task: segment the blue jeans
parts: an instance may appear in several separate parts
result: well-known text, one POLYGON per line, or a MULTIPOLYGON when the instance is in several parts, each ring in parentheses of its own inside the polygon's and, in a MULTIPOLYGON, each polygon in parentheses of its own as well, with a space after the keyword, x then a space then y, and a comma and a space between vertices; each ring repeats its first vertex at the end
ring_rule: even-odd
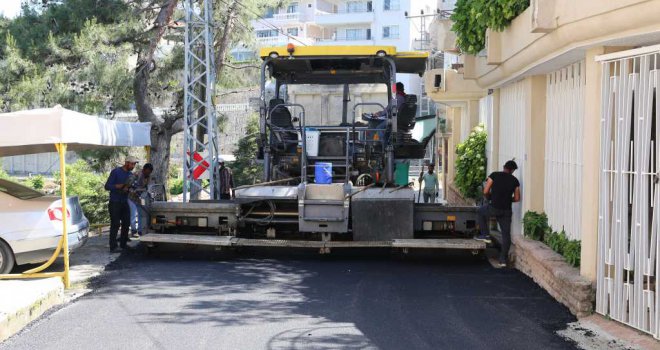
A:
POLYGON ((139 234, 143 234, 147 233, 147 226, 149 223, 149 214, 145 207, 141 205, 136 205, 137 215, 137 230, 139 234))
POLYGON ((129 217, 130 227, 131 231, 134 233, 138 231, 138 221, 139 219, 137 205, 133 201, 129 199, 128 202, 130 210, 130 219, 129 217))

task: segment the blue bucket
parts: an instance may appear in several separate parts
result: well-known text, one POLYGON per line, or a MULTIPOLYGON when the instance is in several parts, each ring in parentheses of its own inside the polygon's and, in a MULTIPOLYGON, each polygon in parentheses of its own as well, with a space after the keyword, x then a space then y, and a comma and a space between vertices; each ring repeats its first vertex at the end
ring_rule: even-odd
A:
POLYGON ((332 163, 318 162, 315 165, 315 183, 322 184, 332 184, 332 163))

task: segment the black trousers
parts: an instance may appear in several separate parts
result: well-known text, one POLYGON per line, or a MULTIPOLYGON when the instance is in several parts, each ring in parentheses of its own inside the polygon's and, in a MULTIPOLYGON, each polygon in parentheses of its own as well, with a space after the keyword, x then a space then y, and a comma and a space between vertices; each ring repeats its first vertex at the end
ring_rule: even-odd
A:
POLYGON ((220 195, 220 199, 223 200, 230 200, 231 198, 231 194, 229 193, 221 193, 220 195))
POLYGON ((488 236, 490 232, 489 222, 491 217, 495 217, 500 227, 502 236, 502 245, 501 247, 499 261, 505 263, 508 261, 508 255, 511 244, 511 234, 512 210, 504 210, 495 208, 488 204, 485 204, 478 209, 478 222, 480 229, 481 236, 488 236))
POLYGON ((111 219, 109 243, 111 249, 117 248, 117 235, 121 225, 120 245, 122 248, 126 247, 130 225, 130 209, 127 201, 122 201, 118 202, 110 201, 109 206, 110 219, 111 219))

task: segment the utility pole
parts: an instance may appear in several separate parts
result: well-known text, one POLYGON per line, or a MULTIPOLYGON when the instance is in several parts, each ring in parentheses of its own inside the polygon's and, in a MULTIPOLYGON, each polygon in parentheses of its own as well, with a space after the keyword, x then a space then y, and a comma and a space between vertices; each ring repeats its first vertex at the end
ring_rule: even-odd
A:
POLYGON ((216 73, 214 55, 213 16, 212 1, 185 0, 185 56, 184 89, 184 166, 183 202, 198 198, 203 193, 207 193, 210 199, 216 199, 216 189, 218 144, 217 139, 217 121, 214 103, 216 73), (199 176, 205 171, 208 176, 209 185, 205 187, 199 176))

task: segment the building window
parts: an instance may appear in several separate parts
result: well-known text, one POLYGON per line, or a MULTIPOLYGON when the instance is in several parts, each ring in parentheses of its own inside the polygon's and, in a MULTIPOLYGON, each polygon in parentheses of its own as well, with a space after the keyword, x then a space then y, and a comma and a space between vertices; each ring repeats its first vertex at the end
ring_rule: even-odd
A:
POLYGON ((279 36, 278 35, 278 31, 276 30, 257 30, 256 33, 258 38, 273 37, 279 36))
POLYGON ((287 13, 297 13, 298 11, 299 6, 298 2, 293 2, 289 4, 287 8, 287 13))
POLYGON ((288 28, 287 30, 287 34, 291 36, 298 36, 299 34, 299 28, 295 27, 297 28, 288 28))
POLYGON ((383 38, 386 39, 398 39, 399 37, 399 26, 397 25, 392 25, 390 26, 384 26, 383 29, 383 38))
POLYGON ((346 29, 345 32, 346 35, 345 40, 371 40, 371 29, 346 29))
POLYGON ((365 12, 368 11, 367 4, 361 1, 348 1, 346 4, 346 12, 349 13, 365 12))
POLYGON ((396 11, 400 10, 400 0, 384 0, 384 10, 387 11, 396 11))

